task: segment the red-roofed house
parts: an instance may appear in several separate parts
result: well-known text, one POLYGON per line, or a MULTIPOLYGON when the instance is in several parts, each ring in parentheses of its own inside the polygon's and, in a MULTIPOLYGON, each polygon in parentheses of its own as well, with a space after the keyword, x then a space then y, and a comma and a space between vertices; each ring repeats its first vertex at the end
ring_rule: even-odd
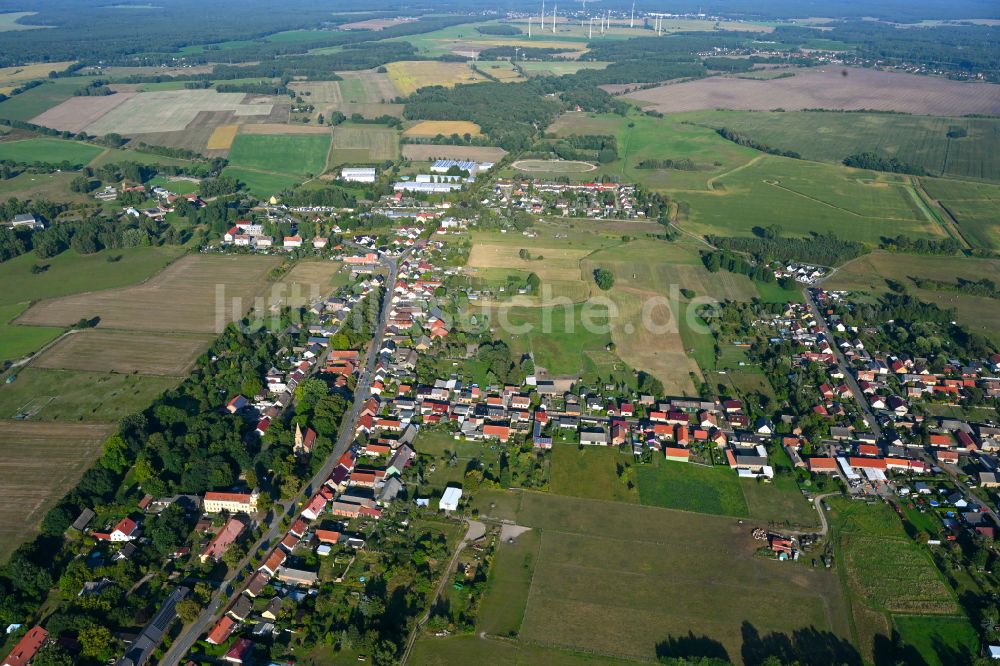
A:
POLYGON ((483 433, 484 437, 498 439, 502 442, 508 442, 510 435, 510 427, 506 426, 488 424, 483 427, 483 433))
POLYGON ((209 544, 200 557, 201 561, 205 562, 209 559, 218 562, 226 551, 236 540, 242 533, 245 528, 244 523, 236 518, 234 517, 228 519, 222 528, 209 544))
POLYGON ((814 457, 808 459, 809 468, 810 472, 817 473, 836 473, 837 469, 837 465, 835 459, 830 457, 814 457))
POLYGON ((664 447, 665 459, 674 461, 685 462, 689 462, 689 456, 690 454, 688 449, 675 447, 664 447))
POLYGON ((246 638, 239 638, 225 654, 223 658, 225 661, 236 664, 242 664, 249 660, 255 644, 250 640, 246 638))
POLYGON ((235 627, 235 620, 225 614, 216 624, 207 636, 206 641, 211 644, 218 645, 224 643, 231 635, 235 627))
POLYGON ((3 666, 28 666, 39 650, 45 643, 48 638, 48 632, 43 628, 39 626, 35 626, 25 634, 6 658, 3 663, 3 666))
POLYGON ((340 538, 340 532, 334 531, 333 530, 317 529, 315 532, 315 537, 320 543, 331 544, 335 544, 339 542, 340 538))

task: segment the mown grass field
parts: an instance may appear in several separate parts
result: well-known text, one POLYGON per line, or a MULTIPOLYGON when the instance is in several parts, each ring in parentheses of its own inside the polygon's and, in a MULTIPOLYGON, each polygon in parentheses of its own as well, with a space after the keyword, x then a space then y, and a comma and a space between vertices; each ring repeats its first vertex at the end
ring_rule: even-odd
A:
POLYGON ((853 154, 870 151, 924 168, 931 175, 992 180, 1000 180, 1000 118, 956 118, 886 114, 815 112, 734 112, 717 111, 683 115, 683 119, 715 128, 727 127, 760 142, 782 150, 799 152, 805 159, 836 163, 853 154), (952 139, 947 136, 951 128, 963 128, 969 136, 952 139))
POLYGON ((550 491, 556 494, 595 499, 636 503, 639 497, 635 484, 631 455, 622 454, 617 447, 595 446, 583 446, 555 443, 552 450, 552 470, 550 480, 550 491))
POLYGON ((399 133, 395 130, 377 126, 358 126, 342 125, 334 128, 332 148, 330 152, 330 166, 349 164, 369 164, 396 159, 399 154, 399 133))
POLYGON ((508 342, 517 358, 519 354, 529 353, 533 355, 536 368, 542 367, 551 375, 579 375, 585 366, 588 352, 603 351, 611 340, 607 309, 599 305, 578 304, 564 307, 546 308, 512 306, 496 310, 490 324, 497 329, 497 335, 508 342))
POLYGON ((37 138, 16 141, 0 142, 0 160, 6 160, 22 163, 28 163, 41 162, 55 164, 66 162, 76 166, 83 166, 87 164, 103 151, 100 147, 78 142, 47 138, 37 138))
POLYGON ((238 134, 232 142, 228 159, 231 165, 238 168, 288 175, 305 176, 321 174, 325 171, 327 156, 332 138, 328 135, 258 135, 238 134))
POLYGON ((0 386, 0 419, 10 419, 21 411, 36 412, 30 420, 63 423, 93 422, 102 423, 113 422, 129 414, 146 408, 155 397, 178 384, 180 377, 157 377, 105 372, 89 372, 29 367, 18 371, 16 382, 0 386))
POLYGON ((948 257, 913 255, 877 252, 858 258, 843 267, 824 285, 830 289, 859 291, 870 294, 881 294, 889 291, 887 280, 891 280, 905 285, 910 293, 945 308, 954 308, 958 322, 995 340, 1000 340, 1000 309, 994 299, 953 291, 938 291, 918 288, 910 277, 920 277, 956 283, 959 278, 970 280, 988 278, 1000 283, 1000 261, 993 259, 979 259, 960 256, 948 257))
POLYGON ((638 662, 582 652, 466 635, 456 635, 450 637, 421 639, 416 642, 409 663, 424 666, 450 666, 454 664, 484 663, 493 666, 524 666, 530 664, 543 664, 550 666, 627 666, 638 662))
POLYGON ((916 652, 918 657, 929 666, 949 666, 953 664, 967 663, 979 653, 980 641, 978 633, 966 617, 943 618, 939 617, 897 615, 893 619, 893 624, 904 644, 916 652))
POLYGON ((52 258, 40 259, 32 252, 7 261, 0 264, 0 282, 6 287, 0 295, 0 306, 126 286, 142 282, 161 270, 184 253, 182 246, 163 246, 107 250, 89 255, 81 255, 72 250, 68 250, 52 258), (40 274, 32 274, 31 267, 35 264, 48 267, 40 274), (109 257, 118 258, 114 261, 109 261, 109 257))
POLYGON ((110 424, 70 423, 46 423, 0 420, 0 457, 3 461, 4 474, 0 478, 0 561, 4 561, 16 547, 36 534, 38 525, 46 513, 65 492, 76 484, 83 472, 90 467, 101 453, 103 440, 115 429, 110 424))
POLYGON ((637 467, 635 472, 641 504, 721 516, 747 517, 749 513, 740 482, 735 473, 727 467, 713 467, 662 460, 656 455, 652 464, 637 467))
POLYGON ((213 338, 208 336, 183 336, 158 334, 143 334, 132 331, 104 331, 97 328, 73 333, 65 337, 33 361, 32 367, 39 368, 78 370, 85 371, 179 377, 186 375, 198 357, 207 349, 213 338))
MULTIPOLYGON (((754 555, 760 543, 753 541, 748 527, 731 518, 672 511, 660 508, 525 492, 517 516, 518 523, 541 531, 540 545, 528 594, 520 593, 525 612, 517 644, 591 652, 596 655, 652 661, 661 656, 679 656, 686 650, 699 649, 698 656, 712 656, 742 661, 741 657, 773 634, 785 635, 794 655, 824 654, 819 663, 859 663, 849 642, 846 608, 836 576, 825 570, 791 569, 754 555), (759 590, 766 589, 783 603, 760 603, 759 590), (698 640, 686 641, 691 633, 698 640)), ((514 592, 502 601, 507 608, 514 604, 514 592)), ((489 592, 483 606, 489 608, 489 592)))
POLYGON ((484 596, 478 615, 477 630, 491 635, 508 636, 516 636, 522 624, 526 599, 529 593, 542 535, 536 529, 518 535, 514 543, 504 543, 497 551, 489 575, 487 592, 484 596))
POLYGON ((0 362, 16 360, 36 351, 59 335, 63 329, 56 327, 35 327, 12 325, 11 322, 15 319, 28 307, 30 303, 20 303, 0 306, 0 362))

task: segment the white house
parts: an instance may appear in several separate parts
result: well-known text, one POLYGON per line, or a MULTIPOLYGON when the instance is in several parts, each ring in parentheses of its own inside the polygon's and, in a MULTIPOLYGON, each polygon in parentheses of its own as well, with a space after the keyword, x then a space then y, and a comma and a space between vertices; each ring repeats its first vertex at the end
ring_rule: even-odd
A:
POLYGON ((12 228, 26 227, 34 231, 39 230, 44 230, 45 226, 44 222, 40 221, 32 214, 19 214, 14 217, 11 223, 12 228))
POLYGON ((298 235, 293 236, 285 236, 283 239, 283 248, 298 248, 302 246, 302 238, 298 235))
POLYGON ((458 509, 458 505, 463 493, 461 488, 451 487, 447 487, 439 502, 439 509, 445 511, 454 511, 458 509))

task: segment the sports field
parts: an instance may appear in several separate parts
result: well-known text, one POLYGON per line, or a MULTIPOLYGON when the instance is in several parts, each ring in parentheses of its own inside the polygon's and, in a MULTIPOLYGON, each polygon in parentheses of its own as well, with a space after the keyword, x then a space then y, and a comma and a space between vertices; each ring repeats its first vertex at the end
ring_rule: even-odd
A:
POLYGON ((430 86, 439 85, 449 87, 462 83, 472 83, 487 80, 482 76, 476 73, 464 62, 459 63, 434 61, 402 61, 386 64, 386 68, 391 81, 401 96, 408 96, 420 88, 430 86))
POLYGON ((404 135, 410 137, 434 137, 438 135, 449 136, 456 134, 460 136, 467 134, 477 137, 480 133, 480 128, 477 124, 467 121, 421 121, 404 131, 404 135))
POLYGON ((333 134, 333 141, 330 153, 330 166, 361 163, 377 163, 387 160, 395 160, 399 154, 399 133, 395 130, 374 126, 341 126, 335 127, 333 134))
POLYGON ((260 294, 267 283, 267 273, 278 261, 272 257, 228 257, 201 255, 189 255, 176 262, 151 279, 137 286, 105 290, 46 300, 34 305, 17 320, 21 324, 64 326, 72 324, 83 318, 99 317, 102 327, 142 331, 205 333, 220 333, 223 327, 252 305, 252 299, 260 294))
POLYGON ((143 334, 132 331, 104 331, 97 328, 73 333, 65 337, 32 362, 32 367, 102 372, 180 377, 186 375, 199 355, 208 347, 213 338, 205 335, 185 335, 143 334))
POLYGON ((0 561, 6 561, 7 556, 21 543, 33 537, 42 518, 67 489, 74 487, 82 474, 100 456, 102 441, 114 430, 111 424, 59 423, 43 423, 1 420, 0 427, 0 467, 4 472, 0 476, 0 561))
POLYGON ((955 118, 885 114, 802 112, 705 112, 684 118, 715 128, 730 128, 759 142, 782 150, 799 152, 805 159, 838 163, 850 155, 869 151, 923 168, 929 173, 938 176, 1000 180, 1000 118, 955 118), (949 138, 948 133, 957 127, 967 131, 967 137, 949 138))
MULTIPOLYGON (((728 658, 738 664, 762 640, 787 638, 791 653, 801 658, 823 651, 830 659, 821 663, 860 663, 850 643, 846 608, 836 576, 825 570, 795 569, 754 555, 760 544, 751 538, 751 525, 725 518, 629 504, 525 492, 515 521, 539 532, 537 552, 530 541, 501 569, 483 603, 484 619, 503 632, 516 623, 518 595, 525 611, 517 633, 525 644, 590 652, 596 654, 653 661, 668 656, 728 658), (529 586, 524 590, 525 567, 534 564, 529 586), (769 598, 781 598, 783 603, 763 603, 762 589, 769 598), (509 588, 503 584, 506 575, 516 583, 509 588), (497 594, 504 595, 502 604, 493 604, 497 594)), ((501 542, 498 563, 510 544, 501 542)))
POLYGON ((721 109, 762 110, 836 109, 893 111, 924 115, 959 116, 973 114, 1000 115, 1000 85, 952 81, 940 78, 866 69, 828 66, 808 69, 788 78, 761 80, 710 77, 695 81, 657 87, 629 93, 625 97, 663 113, 721 109))
POLYGON ((329 134, 302 135, 298 134, 283 135, 238 134, 232 144, 228 160, 236 168, 281 174, 305 176, 322 174, 326 167, 326 161, 331 139, 329 134))
POLYGON ((870 294, 881 294, 889 291, 888 279, 905 285, 909 293, 945 308, 955 308, 958 322, 989 337, 1000 341, 1000 311, 996 300, 955 291, 938 291, 918 288, 910 277, 925 278, 955 283, 961 278, 974 281, 985 277, 1000 284, 1000 261, 959 256, 951 257, 926 256, 877 252, 856 259, 842 267, 824 286, 831 289, 855 290, 870 294))
POLYGON ((6 160, 22 163, 29 163, 40 162, 52 164, 59 164, 67 162, 74 166, 81 167, 87 164, 103 151, 100 147, 78 142, 47 138, 34 138, 24 140, 0 142, 0 160, 6 160))

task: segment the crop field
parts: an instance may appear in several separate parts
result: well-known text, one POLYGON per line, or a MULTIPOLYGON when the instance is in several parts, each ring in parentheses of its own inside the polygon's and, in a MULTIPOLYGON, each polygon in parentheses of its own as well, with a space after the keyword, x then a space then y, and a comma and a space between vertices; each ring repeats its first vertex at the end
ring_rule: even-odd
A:
POLYGON ((16 360, 36 351, 62 333, 62 329, 55 327, 37 327, 13 325, 10 323, 28 307, 29 303, 17 303, 9 305, 0 305, 0 366, 5 361, 11 361, 16 360))
POLYGON ((252 299, 260 294, 267 282, 267 272, 277 263, 273 257, 217 257, 202 255, 190 255, 176 262, 148 281, 136 286, 87 293, 50 299, 34 305, 17 320, 19 324, 67 326, 83 318, 101 317, 99 326, 140 331, 203 333, 217 333, 252 305, 252 299))
POLYGON ((437 61, 401 61, 387 64, 388 77, 401 96, 408 96, 420 88, 430 86, 439 85, 449 87, 462 83, 475 83, 486 79, 472 70, 466 63, 441 62, 437 61))
MULTIPOLYGON (((73 61, 42 63, 0 68, 0 94, 8 94, 14 88, 23 83, 38 79, 47 79, 50 72, 61 72, 71 65, 73 61)), ((10 15, 0 14, 0 32, 4 31, 5 26, 18 24, 4 23, 3 18, 10 15)))
POLYGON ((200 354, 208 347, 212 340, 209 336, 189 336, 154 334, 143 334, 130 331, 109 331, 89 329, 66 336, 32 362, 32 367, 71 370, 180 377, 186 375, 200 354))
POLYGON ((403 106, 392 102, 399 94, 386 73, 367 71, 347 71, 336 73, 343 79, 339 81, 313 81, 293 82, 289 86, 315 107, 314 118, 322 113, 327 118, 332 112, 339 111, 349 118, 356 112, 369 119, 384 115, 401 117, 403 106))
POLYGON ((644 505, 661 507, 723 516, 744 517, 749 515, 746 501, 737 474, 727 467, 707 467, 699 465, 664 460, 656 456, 652 464, 637 466, 636 471, 640 501, 644 505))
POLYGON ((920 277, 956 283, 958 279, 977 280, 985 277, 1000 284, 1000 261, 993 259, 981 259, 965 257, 920 256, 879 252, 858 258, 843 267, 825 285, 831 289, 853 290, 873 294, 885 293, 889 291, 887 280, 891 280, 904 284, 909 292, 922 300, 934 303, 942 307, 955 309, 958 322, 973 330, 1000 340, 1000 311, 994 299, 958 292, 921 289, 909 278, 920 277))
POLYGON ((311 135, 272 135, 240 134, 236 136, 229 153, 229 163, 239 169, 303 176, 318 175, 325 171, 327 156, 330 148, 331 138, 329 132, 321 134, 311 135))
POLYGON ((228 150, 230 149, 239 129, 239 125, 230 124, 215 127, 207 141, 206 148, 209 150, 228 150))
POLYGON ((501 82, 509 82, 524 81, 525 77, 517 70, 511 62, 503 60, 498 61, 481 61, 477 64, 477 68, 481 71, 497 79, 501 82))
POLYGON ((113 95, 101 96, 75 96, 31 119, 31 123, 59 130, 78 133, 97 121, 135 96, 135 92, 119 92, 113 95))
POLYGON ((684 191, 677 194, 691 206, 688 220, 681 219, 681 226, 700 234, 749 235, 753 227, 775 225, 788 235, 801 236, 810 233, 834 233, 838 238, 877 244, 882 237, 903 234, 916 238, 942 238, 946 233, 937 221, 928 218, 908 190, 906 180, 891 174, 880 174, 761 154, 751 162, 712 180, 713 192, 684 191))
POLYGON ((580 262, 591 250, 564 245, 560 247, 542 246, 534 239, 524 238, 522 246, 507 244, 480 242, 474 242, 467 264, 470 268, 501 268, 534 272, 543 282, 556 281, 575 281, 581 278, 580 262), (520 249, 530 248, 532 257, 539 258, 522 259, 519 255, 520 249))
POLYGON ((990 184, 928 178, 922 178, 921 182, 926 192, 940 204, 956 221, 962 236, 972 244, 993 249, 1000 249, 1000 186, 990 184))
POLYGON ((837 540, 840 572, 849 592, 862 649, 870 655, 878 633, 889 634, 889 617, 897 614, 910 615, 957 616, 960 610, 953 591, 949 588, 925 547, 916 543, 907 536, 897 515, 885 504, 870 505, 844 500, 830 502, 834 508, 834 534, 837 540))
MULTIPOLYGON (((0 14, 0 32, 39 29, 45 28, 50 26, 45 26, 19 23, 19 19, 29 16, 34 16, 37 12, 6 12, 0 14)), ((50 63, 49 65, 58 64, 62 63, 50 63)), ((67 66, 72 63, 66 63, 67 66)))
POLYGON ((515 161, 512 166, 517 170, 532 173, 538 172, 555 174, 568 173, 581 173, 594 171, 598 168, 593 164, 581 161, 565 160, 541 160, 530 159, 515 161))
POLYGON ((1000 118, 955 118, 883 114, 796 112, 771 113, 767 112, 707 112, 692 115, 691 120, 715 128, 730 128, 772 147, 799 152, 805 159, 839 163, 849 155, 870 151, 921 167, 932 175, 990 180, 1000 180, 1000 118), (953 139, 947 136, 954 127, 963 128, 969 136, 953 139))
MULTIPOLYGON (((815 663, 860 663, 848 640, 847 611, 836 576, 825 570, 790 569, 754 555, 760 544, 751 538, 751 525, 739 525, 735 519, 627 504, 525 492, 515 522, 540 531, 540 546, 532 559, 530 543, 497 573, 500 577, 485 597, 483 609, 491 609, 491 597, 502 589, 504 595, 498 628, 507 629, 516 621, 515 594, 501 585, 503 575, 525 579, 524 568, 535 564, 526 596, 518 583, 525 614, 517 635, 527 644, 651 661, 660 656, 678 656, 691 635, 690 648, 702 648, 696 655, 726 658, 740 664, 764 640, 781 640, 783 633, 797 659, 822 654, 815 663), (783 603, 761 603, 761 589, 783 603)), ((500 553, 510 545, 502 543, 500 553)))
POLYGON ((151 277, 185 252, 182 247, 166 245, 159 247, 148 247, 108 250, 88 255, 81 255, 72 250, 68 250, 54 257, 42 260, 37 257, 34 252, 25 254, 0 264, 0 283, 5 287, 0 296, 0 306, 15 304, 137 284, 151 277), (36 264, 47 267, 43 273, 35 274, 30 269, 36 264), (108 257, 117 257, 116 261, 109 261, 108 257))
POLYGON ((399 154, 399 133, 395 130, 372 126, 339 126, 334 129, 332 148, 330 152, 330 166, 358 163, 376 163, 397 158, 399 154))
POLYGON ((181 380, 176 377, 150 376, 28 367, 18 370, 16 382, 0 386, 0 419, 11 419, 20 414, 32 421, 72 423, 113 422, 131 413, 145 409, 154 398, 177 385, 181 380))
POLYGON ((584 69, 605 69, 610 63, 605 62, 587 61, 567 60, 565 61, 522 61, 518 62, 518 66, 528 74, 532 76, 561 76, 575 73, 584 69))
POLYGON ((404 131, 404 135, 410 137, 434 137, 439 135, 448 136, 455 134, 462 136, 466 134, 473 136, 478 136, 481 130, 477 124, 467 121, 421 121, 404 131))
POLYGON ((329 295, 335 289, 343 284, 350 277, 348 272, 342 270, 343 266, 342 262, 324 261, 299 261, 282 279, 280 283, 285 286, 291 296, 298 298, 298 293, 309 302, 329 295))
MULTIPOLYGON (((87 133, 101 135, 112 132, 128 135, 164 132, 179 132, 184 130, 203 112, 226 112, 229 117, 243 118, 266 117, 270 115, 274 106, 272 98, 253 98, 250 102, 247 95, 242 93, 219 93, 213 90, 178 90, 174 91, 157 91, 134 94, 86 126, 87 133)), ((49 112, 55 117, 77 118, 77 108, 86 97, 74 97, 49 112)))
POLYGON ((502 148, 494 147, 436 145, 430 144, 403 144, 402 149, 402 156, 413 161, 431 161, 439 159, 470 160, 476 161, 499 162, 507 153, 502 148))
POLYGON ((581 447, 577 445, 555 443, 552 450, 552 469, 550 479, 550 491, 555 494, 594 499, 637 503, 638 497, 633 476, 631 472, 632 456, 621 453, 617 447, 593 446, 581 447))
POLYGON ((18 545, 34 536, 41 519, 67 489, 73 487, 87 468, 100 456, 103 441, 113 430, 113 425, 72 423, 61 424, 14 421, 0 421, 0 560, 4 560, 18 545))
POLYGON ((53 164, 59 164, 65 161, 73 165, 83 166, 87 164, 103 151, 100 147, 78 142, 49 138, 34 138, 24 140, 0 142, 0 160, 6 160, 24 163, 43 162, 53 164))
POLYGON ((807 70, 789 78, 758 80, 715 77, 631 92, 624 97, 664 113, 721 109, 754 110, 772 110, 779 107, 789 111, 816 108, 830 109, 895 111, 920 115, 960 116, 971 114, 1000 115, 1000 85, 983 83, 968 83, 915 75, 854 68, 826 67, 807 70))

